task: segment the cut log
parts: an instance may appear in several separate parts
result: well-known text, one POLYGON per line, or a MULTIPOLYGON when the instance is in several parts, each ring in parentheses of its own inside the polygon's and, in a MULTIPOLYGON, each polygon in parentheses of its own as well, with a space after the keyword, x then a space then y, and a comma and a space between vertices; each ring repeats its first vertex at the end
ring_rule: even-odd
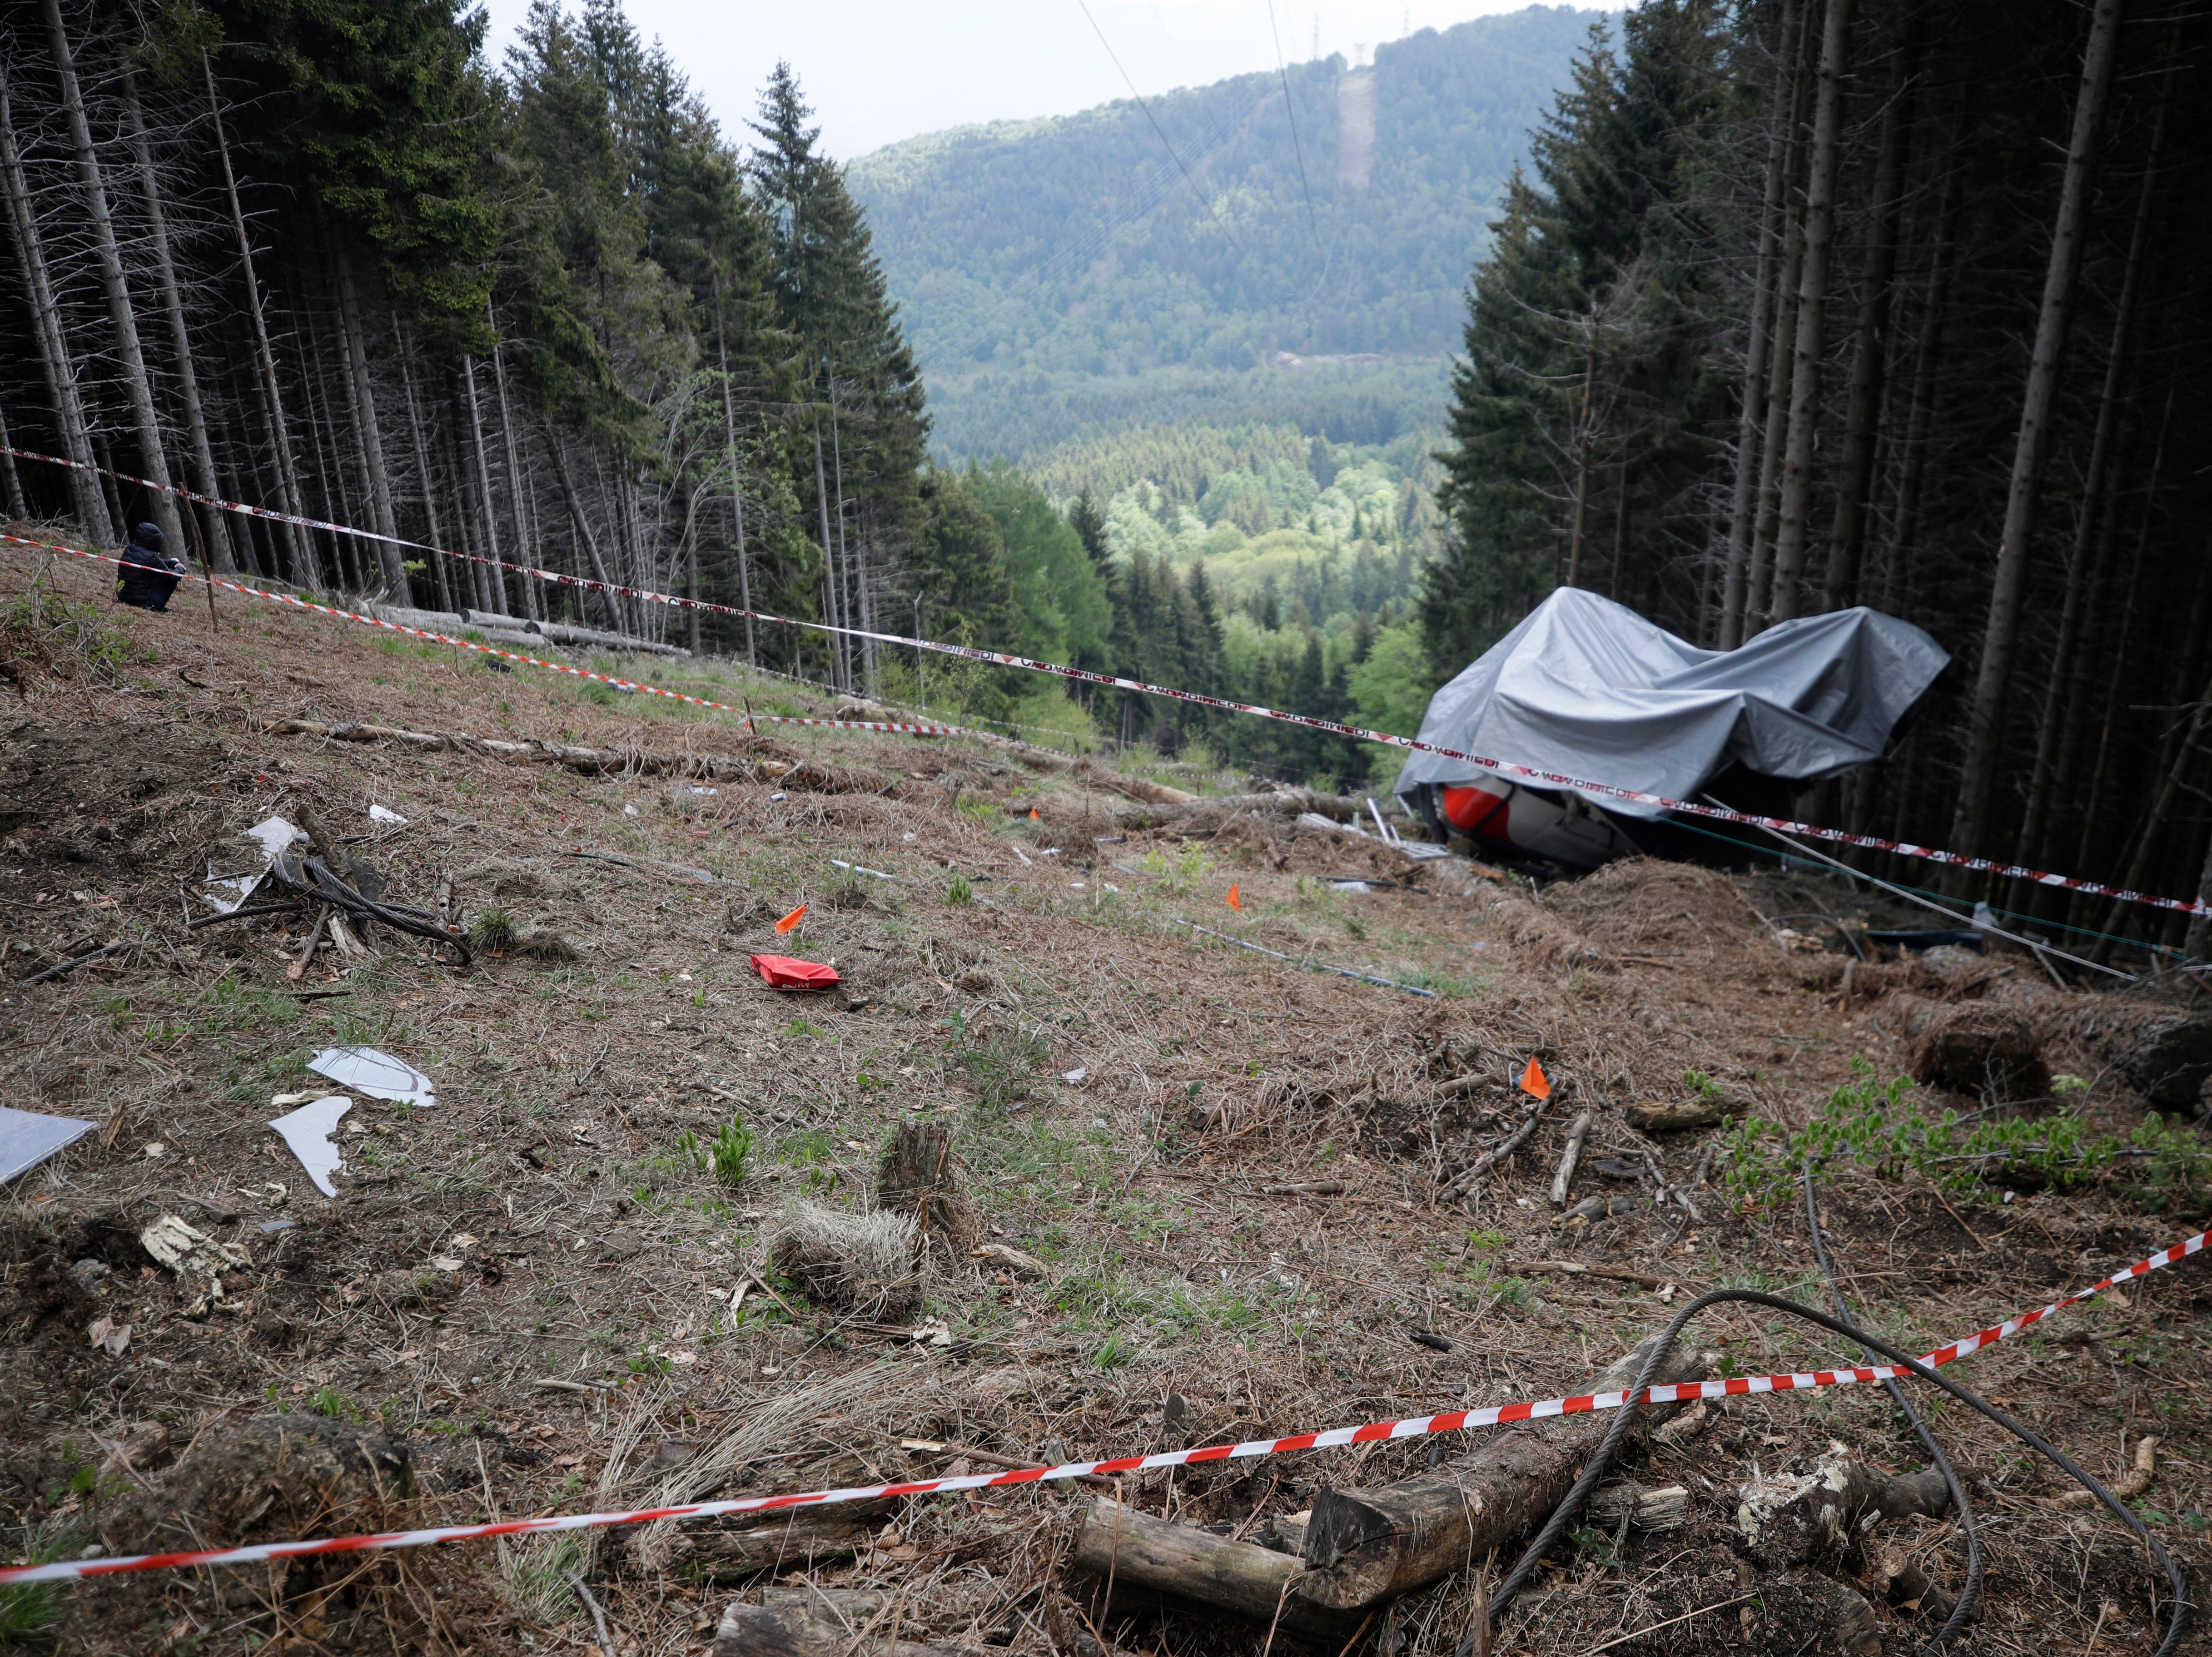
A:
POLYGON ((797 1596, 764 1606, 735 1603, 724 1611, 713 1644, 714 1657, 961 1657, 956 1648, 890 1637, 891 1606, 876 1605, 864 1610, 859 1596, 850 1596, 851 1603, 837 1603, 823 1595, 812 1600, 797 1596))
POLYGON ((715 1578, 738 1578, 779 1569, 805 1569, 826 1561, 844 1559, 868 1547, 873 1527, 840 1513, 797 1514, 786 1521, 743 1531, 690 1537, 690 1559, 715 1578))
POLYGON ((1626 1114, 1630 1126, 1646 1132, 1674 1132, 1710 1127, 1748 1114, 1750 1107, 1747 1101, 1723 1096, 1709 1096, 1686 1102, 1639 1101, 1628 1106, 1626 1114))
MULTIPOLYGON (((1367 1491, 1325 1490, 1316 1499, 1304 1546, 1307 1573, 1293 1595, 1348 1613, 1363 1610, 1472 1566, 1547 1516, 1570 1488, 1608 1423, 1602 1417, 1567 1426, 1524 1427, 1493 1439, 1453 1463, 1394 1485, 1367 1491)), ((1632 1381, 1650 1347, 1649 1340, 1611 1364, 1589 1384, 1594 1393, 1622 1388, 1632 1381)), ((1703 1379, 1705 1363, 1678 1344, 1653 1379, 1660 1383, 1703 1379)), ((1655 1426, 1680 1407, 1668 1404, 1642 1411, 1638 1427, 1655 1426)))
POLYGON ((1551 1201, 1556 1206, 1564 1206, 1567 1200, 1571 1182, 1581 1152, 1593 1120, 1591 1111, 1584 1110, 1576 1117, 1571 1126, 1551 1188, 1551 1201))
POLYGON ((1686 1523, 1689 1514, 1689 1492, 1679 1484, 1646 1490, 1626 1483, 1598 1488, 1591 1495, 1587 1510, 1592 1526, 1610 1531, 1625 1519, 1632 1528, 1645 1531, 1676 1530, 1686 1523))
POLYGON ((1305 1574, 1298 1558, 1250 1542, 1237 1541, 1141 1513, 1107 1498, 1097 1501, 1085 1515, 1074 1549, 1073 1563, 1103 1583, 1110 1577, 1117 1589, 1135 1588, 1184 1598, 1262 1621, 1273 1621, 1279 1611, 1281 1629, 1292 1634, 1342 1638, 1354 1622, 1304 1597, 1297 1588, 1305 1574))
POLYGON ((1948 1490, 1941 1472, 1932 1471, 1910 1475, 1890 1475, 1855 1460, 1844 1447, 1838 1443, 1821 1457, 1811 1473, 1755 1478, 1741 1490, 1736 1523, 1748 1554, 1770 1570, 1839 1558, 1873 1520, 1888 1520, 1917 1514, 1940 1517, 1949 1509, 1948 1490))

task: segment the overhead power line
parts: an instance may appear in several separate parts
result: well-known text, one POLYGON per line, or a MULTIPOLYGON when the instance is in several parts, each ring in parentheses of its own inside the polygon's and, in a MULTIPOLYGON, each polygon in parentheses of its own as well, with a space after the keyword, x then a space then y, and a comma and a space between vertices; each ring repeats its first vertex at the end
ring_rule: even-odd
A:
POLYGON ((1281 80, 1300 179, 1311 233, 1317 252, 1326 260, 1328 257, 1320 242, 1316 216, 1303 156, 1302 145, 1296 122, 1295 109, 1287 77, 1287 72, 1272 0, 1268 0, 1267 10, 1279 64, 1279 75, 1281 80))
POLYGON ((1244 251, 1240 240, 1197 183, 1121 63, 1088 7, 1086 0, 1076 0, 1139 107, 1197 198, 1222 228, 1241 255, 1244 251))

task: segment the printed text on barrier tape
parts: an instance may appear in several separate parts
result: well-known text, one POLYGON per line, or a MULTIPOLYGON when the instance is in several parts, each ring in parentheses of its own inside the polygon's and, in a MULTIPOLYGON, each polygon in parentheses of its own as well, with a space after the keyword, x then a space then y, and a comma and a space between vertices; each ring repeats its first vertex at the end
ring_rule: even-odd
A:
MULTIPOLYGON (((375 1551, 466 1540, 813 1507, 1123 1473, 1366 1443, 1620 1408, 1629 1401, 1626 1391, 1613 1392, 1476 1409, 1259 1441, 1030 1469, 768 1496, 744 1497, 623 1512, 594 1513, 294 1542, 258 1544, 223 1550, 152 1555, 0 1569, 0 1585, 94 1577, 143 1570, 246 1563, 326 1553, 375 1551)), ((1885 1364, 1850 1369, 1660 1385, 1645 1389, 1639 1402, 1669 1403, 1915 1378, 1902 1365, 1885 1364)), ((2199 1232, 2081 1290, 1935 1350, 1918 1362, 1938 1368, 2024 1331, 2070 1305, 2203 1251, 2211 1233, 2199 1232)))
MULTIPOLYGON (((428 640, 599 682, 621 689, 667 698, 695 706, 737 713, 749 721, 930 736, 993 736, 952 725, 830 719, 756 713, 749 709, 620 678, 350 611, 209 576, 193 576, 220 589, 428 640)), ((0 532, 0 541, 167 575, 176 572, 68 546, 0 532)))
MULTIPOLYGON (((1012 654, 792 618, 432 547, 423 543, 203 495, 111 470, 106 475, 224 510, 465 560, 556 585, 605 592, 643 601, 928 651, 1298 725, 1347 737, 1437 755, 1504 776, 1523 777, 1548 788, 1560 788, 1703 817, 1899 855, 2038 884, 2195 915, 2212 913, 2205 899, 2179 900, 1934 848, 1625 788, 1472 754, 1398 735, 1012 654)), ((7 453, 84 471, 106 469, 10 447, 7 453)))

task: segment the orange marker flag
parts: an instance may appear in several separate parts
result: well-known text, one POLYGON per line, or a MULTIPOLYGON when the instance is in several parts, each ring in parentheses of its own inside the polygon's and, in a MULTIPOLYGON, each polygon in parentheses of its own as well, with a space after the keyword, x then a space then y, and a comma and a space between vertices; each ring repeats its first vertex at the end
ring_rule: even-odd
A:
POLYGON ((1242 906, 1238 884, 1232 883, 1227 895, 1227 904, 1231 909, 1242 913, 1242 906))
POLYGON ((1041 813, 1033 806, 1028 814, 1029 818, 1032 820, 1038 820, 1041 813))
POLYGON ((1519 1081, 1519 1088, 1540 1101, 1547 1100, 1551 1095, 1552 1088, 1545 1073, 1536 1059, 1532 1056, 1519 1081))
POLYGON ((806 912, 807 905, 803 903, 777 921, 775 929, 779 936, 789 933, 798 926, 806 912))

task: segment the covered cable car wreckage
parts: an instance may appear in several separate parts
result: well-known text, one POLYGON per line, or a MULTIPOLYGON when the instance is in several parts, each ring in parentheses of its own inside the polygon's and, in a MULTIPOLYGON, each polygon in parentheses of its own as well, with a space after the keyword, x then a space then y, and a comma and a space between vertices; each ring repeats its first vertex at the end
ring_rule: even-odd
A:
MULTIPOLYGON (((1507 635, 1433 695, 1419 733, 1420 741, 1491 760, 1680 800, 1718 799, 1739 810, 1786 816, 1798 789, 1881 756, 1908 713, 1949 663, 1948 654, 1921 628, 1862 607, 1781 622, 1731 652, 1699 649, 1615 602, 1577 588, 1559 588, 1507 635)), ((1662 808, 1576 790, 1540 787, 1467 762, 1415 750, 1402 769, 1395 792, 1439 836, 1462 835, 1486 848, 1584 870, 1636 853, 1675 854, 1683 850, 1662 808)))

